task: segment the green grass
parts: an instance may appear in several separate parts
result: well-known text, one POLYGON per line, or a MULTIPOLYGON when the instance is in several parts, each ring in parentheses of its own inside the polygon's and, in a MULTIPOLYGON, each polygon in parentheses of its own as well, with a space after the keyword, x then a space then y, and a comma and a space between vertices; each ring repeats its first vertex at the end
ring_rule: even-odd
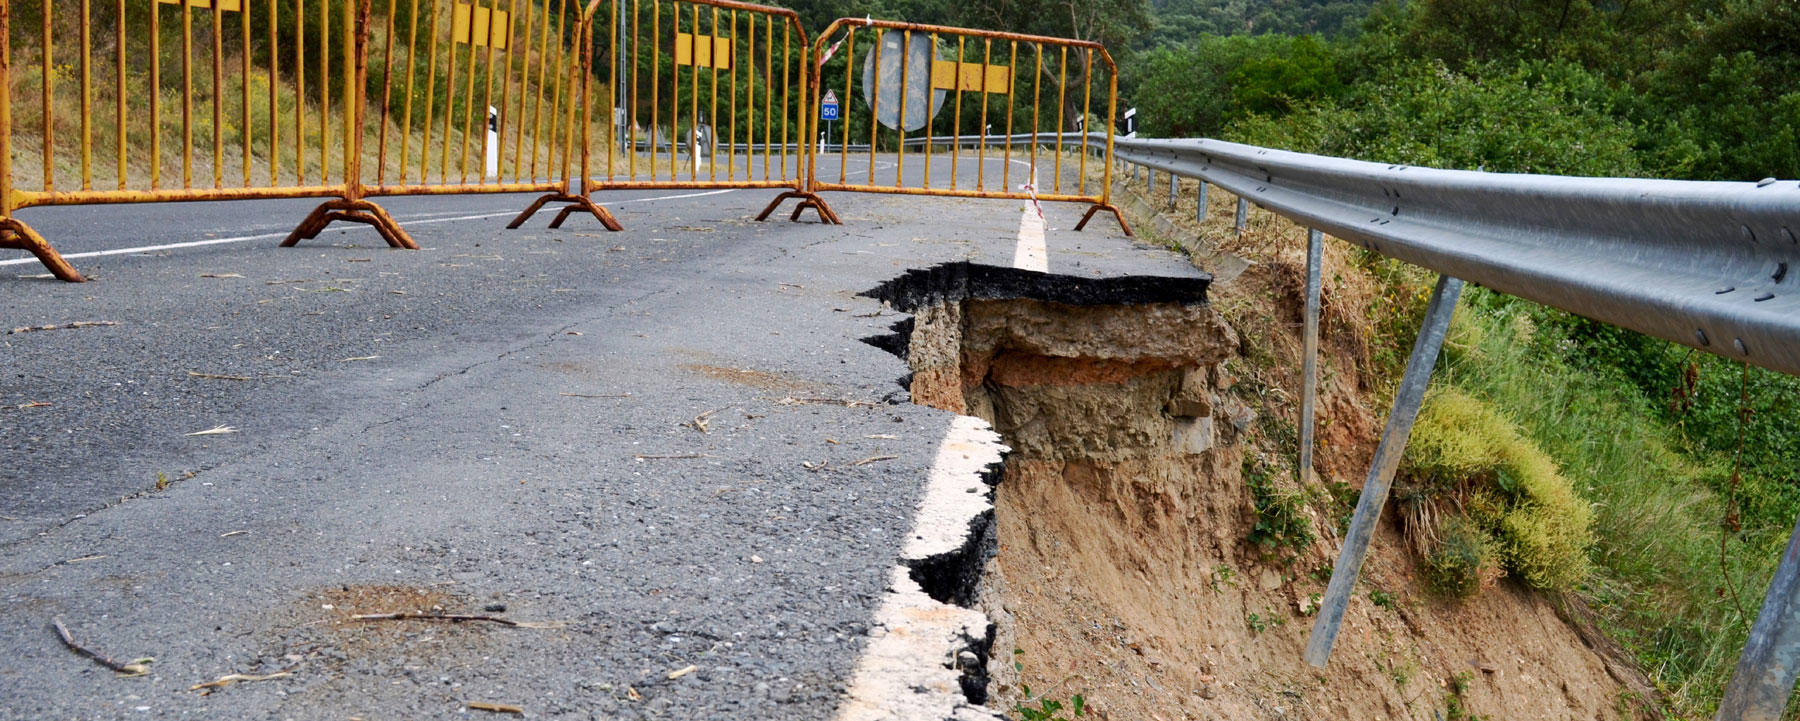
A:
MULTIPOLYGON (((1745 638, 1749 621, 1732 600, 1732 587, 1753 615, 1788 534, 1786 526, 1747 527, 1720 550, 1724 501, 1717 489, 1730 470, 1728 457, 1692 447, 1646 396, 1621 376, 1574 365, 1568 358, 1575 345, 1559 327, 1538 328, 1543 309, 1477 289, 1468 292, 1436 384, 1439 393, 1456 392, 1478 400, 1517 427, 1518 439, 1540 449, 1581 498, 1592 504, 1591 570, 1576 580, 1577 589, 1603 617, 1608 632, 1635 654, 1674 712, 1710 717, 1745 638)), ((1432 454, 1430 442, 1410 448, 1411 454, 1432 454)))

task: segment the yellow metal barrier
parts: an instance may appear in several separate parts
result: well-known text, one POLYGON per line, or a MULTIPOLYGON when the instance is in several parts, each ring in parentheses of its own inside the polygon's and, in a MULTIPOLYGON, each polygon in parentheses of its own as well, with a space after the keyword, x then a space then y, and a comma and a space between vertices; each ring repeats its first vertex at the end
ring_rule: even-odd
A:
POLYGON ((809 153, 807 192, 844 191, 1089 203, 1078 231, 1099 211, 1111 212, 1129 235, 1123 216, 1110 201, 1113 144, 1092 148, 1087 137, 1065 143, 1060 133, 1113 127, 1117 103, 1117 70, 1106 49, 1096 42, 868 19, 838 19, 815 40, 809 117, 819 117, 824 93, 843 89, 838 101, 843 110, 841 134, 816 141, 837 151, 809 153), (1014 142, 1014 133, 1057 134, 1054 143, 1014 142), (1098 183, 1087 179, 1089 155, 1100 150, 1098 183), (1063 178, 1067 152, 1074 152, 1076 176, 1071 183, 1063 178), (1039 178, 1040 168, 1049 171, 1049 180, 1039 178), (1005 136, 1004 140, 989 143, 989 136, 1005 136))
POLYGON ((362 199, 358 182, 358 93, 370 0, 240 0, 134 3, 118 0, 44 0, 28 5, 0 7, 0 73, 11 82, 0 83, 0 246, 34 252, 57 277, 74 282, 83 279, 36 233, 12 215, 18 209, 32 206, 267 198, 330 197, 295 233, 339 219, 370 223, 395 247, 416 247, 380 208, 362 199), (34 13, 41 32, 27 48, 14 48, 11 21, 21 13, 34 13), (34 156, 37 168, 20 168, 13 161, 34 156), (180 107, 167 107, 173 90, 180 107))
MULTIPOLYGON (((555 226, 573 210, 598 207, 590 200, 592 191, 661 188, 786 188, 786 196, 814 197, 806 190, 808 53, 805 33, 794 11, 731 0, 591 0, 582 15, 579 115, 589 121, 576 124, 580 185, 543 198, 513 222, 515 226, 548 201, 570 202, 551 225, 555 226)), ((830 219, 828 208, 816 203, 822 218, 830 219)))
POLYGON ((547 201, 571 201, 614 231, 622 227, 610 213, 589 201, 577 187, 575 146, 593 122, 585 96, 581 58, 591 53, 586 12, 570 0, 377 0, 386 3, 390 21, 368 52, 384 70, 370 93, 379 95, 380 114, 362 128, 377 152, 365 190, 368 195, 420 195, 537 192, 546 193, 509 226, 515 228, 547 201))

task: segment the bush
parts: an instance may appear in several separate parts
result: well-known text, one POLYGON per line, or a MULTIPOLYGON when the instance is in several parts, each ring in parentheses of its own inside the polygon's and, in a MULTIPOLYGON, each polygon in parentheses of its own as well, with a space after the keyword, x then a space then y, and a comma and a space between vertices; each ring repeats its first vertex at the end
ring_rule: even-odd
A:
POLYGON ((1592 509, 1579 497, 1548 455, 1522 436, 1517 426, 1485 403, 1453 387, 1435 389, 1428 398, 1414 429, 1404 463, 1414 507, 1409 528, 1420 546, 1438 549, 1429 552, 1428 565, 1439 566, 1479 579, 1481 566, 1491 555, 1475 532, 1453 529, 1464 522, 1495 540, 1503 568, 1537 589, 1568 589, 1588 572, 1587 550, 1591 543, 1592 509))
POLYGON ((1424 561, 1423 580, 1425 588, 1432 593, 1453 598, 1467 598, 1504 574, 1491 537, 1474 522, 1458 518, 1447 523, 1436 546, 1430 550, 1424 561))

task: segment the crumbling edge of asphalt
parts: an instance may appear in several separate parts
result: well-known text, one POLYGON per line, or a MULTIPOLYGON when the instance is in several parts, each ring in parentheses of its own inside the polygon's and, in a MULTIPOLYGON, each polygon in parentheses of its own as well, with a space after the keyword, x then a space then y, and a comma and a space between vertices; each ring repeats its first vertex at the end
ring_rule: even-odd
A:
POLYGON ((888 588, 870 626, 869 636, 834 721, 922 720, 999 721, 1006 717, 986 706, 987 658, 995 628, 985 614, 970 607, 982 568, 994 552, 992 496, 1007 448, 986 420, 957 415, 940 445, 914 523, 901 554, 901 562, 891 569, 888 588))

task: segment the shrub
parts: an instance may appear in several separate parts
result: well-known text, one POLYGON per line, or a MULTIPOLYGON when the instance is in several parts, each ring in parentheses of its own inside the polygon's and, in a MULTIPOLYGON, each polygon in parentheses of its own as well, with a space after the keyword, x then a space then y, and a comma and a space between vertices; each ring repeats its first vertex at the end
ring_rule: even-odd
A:
POLYGON ((1476 586, 1497 552, 1501 567, 1538 589, 1567 589, 1588 572, 1587 550, 1591 542, 1592 509, 1580 498, 1547 454, 1521 435, 1517 425, 1480 400, 1452 387, 1443 387, 1430 394, 1415 426, 1405 461, 1408 532, 1423 555, 1437 583, 1454 592, 1476 586))

